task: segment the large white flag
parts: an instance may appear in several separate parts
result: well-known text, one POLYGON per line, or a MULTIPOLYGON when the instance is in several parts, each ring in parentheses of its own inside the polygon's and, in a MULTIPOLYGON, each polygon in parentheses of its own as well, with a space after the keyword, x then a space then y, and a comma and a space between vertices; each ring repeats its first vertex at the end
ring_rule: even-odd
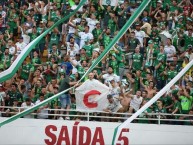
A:
POLYGON ((84 110, 97 111, 101 111, 105 108, 108 103, 107 95, 109 94, 109 87, 108 87, 97 80, 93 79, 94 80, 89 80, 85 81, 82 85, 77 88, 76 88, 75 92, 76 100, 76 106, 77 110, 84 110))

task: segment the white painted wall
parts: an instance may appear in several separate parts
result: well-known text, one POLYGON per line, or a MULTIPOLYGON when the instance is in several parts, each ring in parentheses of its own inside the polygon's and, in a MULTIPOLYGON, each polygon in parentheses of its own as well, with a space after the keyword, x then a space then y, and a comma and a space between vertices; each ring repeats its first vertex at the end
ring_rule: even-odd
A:
MULTIPOLYGON (((46 136, 45 129, 49 124, 57 127, 57 131, 51 131, 57 139, 56 143, 62 126, 67 126, 67 129, 70 140, 70 144, 72 144, 72 132, 73 126, 75 122, 74 121, 56 120, 52 120, 30 119, 19 119, 15 121, 0 128, 0 145, 17 144, 21 145, 32 144, 46 144, 44 139, 49 139, 49 141, 52 141, 50 137, 46 136)), ((123 133, 123 136, 126 136, 126 141, 128 138, 130 144, 181 144, 179 145, 186 144, 193 144, 193 126, 186 126, 164 125, 140 124, 130 124, 129 129, 129 133, 123 133)), ((102 136, 103 136, 105 145, 110 145, 113 137, 114 129, 120 124, 118 123, 94 122, 85 122, 83 121, 78 124, 77 130, 78 128, 77 135, 77 144, 79 144, 79 136, 80 126, 91 130, 91 138, 90 145, 93 140, 96 127, 100 127, 102 136)), ((87 138, 87 135, 84 135, 84 142, 87 138)), ((0 118, 0 121, 4 120, 6 118, 0 118)), ((123 144, 123 141, 119 142, 123 144)), ((63 141, 62 144, 66 144, 63 141)))

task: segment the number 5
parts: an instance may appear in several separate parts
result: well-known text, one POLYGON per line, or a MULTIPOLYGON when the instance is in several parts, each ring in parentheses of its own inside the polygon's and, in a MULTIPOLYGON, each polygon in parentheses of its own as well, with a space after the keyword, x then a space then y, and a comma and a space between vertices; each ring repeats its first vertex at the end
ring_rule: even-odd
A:
MULTIPOLYGON (((128 137, 122 135, 122 133, 127 132, 129 132, 129 129, 125 128, 123 128, 119 136, 118 141, 123 141, 123 145, 129 145, 129 141, 128 137)), ((118 145, 122 145, 119 143, 115 144, 118 145)))

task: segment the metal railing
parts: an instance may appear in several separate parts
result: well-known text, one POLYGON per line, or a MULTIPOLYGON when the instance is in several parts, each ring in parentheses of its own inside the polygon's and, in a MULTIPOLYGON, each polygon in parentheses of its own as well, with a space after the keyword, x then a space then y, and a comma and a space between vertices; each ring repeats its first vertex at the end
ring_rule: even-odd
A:
MULTIPOLYGON (((118 122, 122 122, 129 118, 129 117, 133 115, 130 113, 120 113, 110 112, 112 113, 101 111, 92 111, 82 110, 64 109, 55 109, 45 108, 47 109, 43 109, 43 111, 48 111, 48 113, 37 113, 36 111, 32 113, 29 114, 35 116, 42 114, 40 115, 46 115, 50 117, 47 119, 51 119, 54 117, 67 117, 72 118, 69 120, 81 119, 79 120, 92 121, 103 121, 118 122), (69 112, 69 114, 64 114, 64 112, 69 112), (54 112, 55 110, 55 114, 54 112), (62 111, 62 115, 61 113, 62 111)), ((177 121, 179 124, 188 122, 193 124, 193 115, 187 114, 177 114, 159 113, 149 113, 145 115, 147 117, 139 117, 135 119, 134 123, 142 123, 139 121, 141 121, 152 124, 173 124, 171 123, 172 121, 174 125, 177 121)), ((23 109, 25 109, 25 107, 16 107, 4 106, 0 106, 0 116, 4 117, 8 117, 16 114, 22 112, 23 109)))

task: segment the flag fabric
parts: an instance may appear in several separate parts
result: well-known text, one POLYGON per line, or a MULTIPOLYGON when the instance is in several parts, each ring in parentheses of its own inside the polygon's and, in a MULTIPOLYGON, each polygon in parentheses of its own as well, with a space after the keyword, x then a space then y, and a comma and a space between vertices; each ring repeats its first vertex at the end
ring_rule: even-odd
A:
POLYGON ((76 88, 75 92, 76 100, 76 109, 79 110, 83 110, 98 111, 102 111, 107 106, 108 102, 107 96, 109 93, 109 87, 108 87, 97 80, 93 79, 94 80, 89 80, 85 81, 82 85, 77 88, 76 88))

